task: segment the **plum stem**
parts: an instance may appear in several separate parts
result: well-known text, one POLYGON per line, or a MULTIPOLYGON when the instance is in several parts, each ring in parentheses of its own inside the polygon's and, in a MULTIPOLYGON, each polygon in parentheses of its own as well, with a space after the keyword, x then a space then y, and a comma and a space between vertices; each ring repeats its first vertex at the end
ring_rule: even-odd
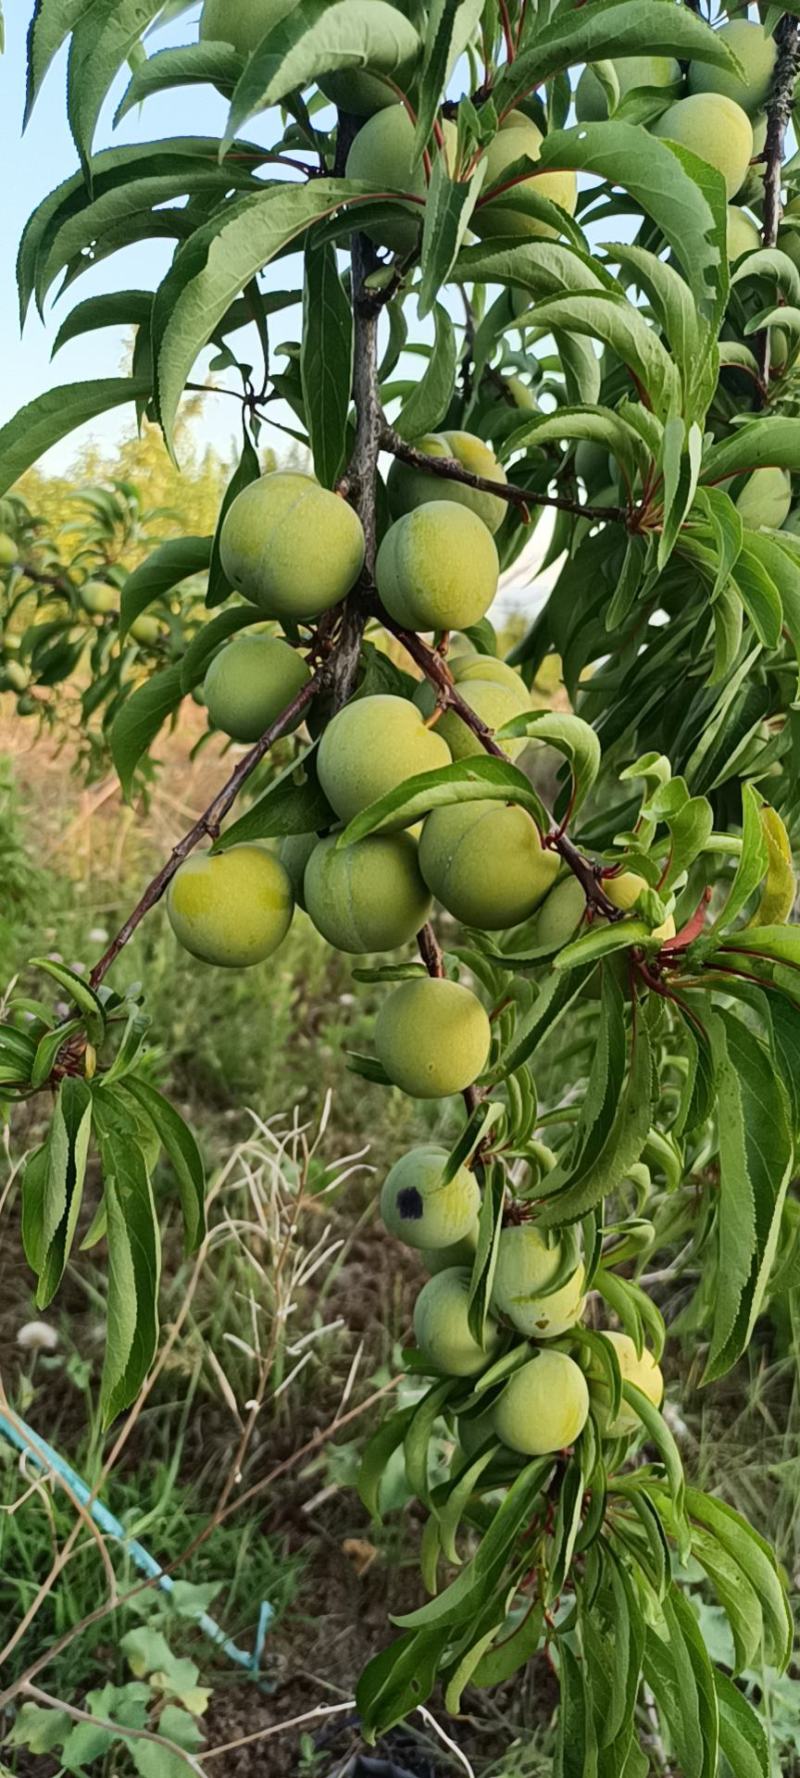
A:
POLYGON ((600 506, 586 505, 565 497, 549 495, 482 477, 466 469, 457 459, 446 457, 434 458, 410 445, 392 427, 384 427, 381 441, 382 448, 410 466, 444 479, 457 481, 480 492, 491 494, 519 508, 524 514, 530 506, 547 507, 594 520, 627 524, 630 516, 622 506, 600 506))

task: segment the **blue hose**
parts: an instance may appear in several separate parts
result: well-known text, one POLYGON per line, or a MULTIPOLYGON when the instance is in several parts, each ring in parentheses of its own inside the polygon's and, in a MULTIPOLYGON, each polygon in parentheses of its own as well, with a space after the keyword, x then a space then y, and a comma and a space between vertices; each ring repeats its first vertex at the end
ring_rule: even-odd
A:
MULTIPOLYGON (((81 1505, 85 1507, 100 1530, 123 1545, 126 1553, 139 1571, 166 1593, 171 1595, 175 1584, 172 1578, 139 1542, 129 1536, 121 1522, 98 1500, 94 1498, 89 1487, 47 1442, 21 1420, 16 1426, 0 1412, 0 1433, 17 1449, 33 1459, 45 1471, 53 1472, 62 1478, 81 1505)), ((238 1647, 209 1614, 204 1612, 194 1620, 203 1634, 221 1650, 229 1660, 255 1676, 259 1673, 266 1636, 275 1614, 270 1604, 261 1602, 254 1649, 251 1653, 238 1647)))

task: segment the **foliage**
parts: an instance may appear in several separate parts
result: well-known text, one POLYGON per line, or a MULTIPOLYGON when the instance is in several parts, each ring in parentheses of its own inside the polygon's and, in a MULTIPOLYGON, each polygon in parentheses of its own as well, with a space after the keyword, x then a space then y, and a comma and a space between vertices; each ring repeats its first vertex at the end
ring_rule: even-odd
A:
MULTIPOLYGON (((134 1401, 157 1353, 160 1242, 150 1172, 162 1145, 173 1170, 190 1248, 203 1238, 204 1176, 195 1138, 147 1076, 142 992, 113 992, 104 980, 144 916, 187 869, 196 918, 209 917, 191 855, 202 841, 234 847, 334 832, 344 853, 450 806, 514 808, 530 817, 530 846, 554 868, 518 929, 419 932, 419 955, 361 966, 356 978, 384 988, 382 1032, 424 976, 426 1015, 414 1032, 410 1076, 422 1097, 464 1087, 464 1125, 441 1159, 442 1189, 468 1164, 482 1185, 469 1262, 447 1271, 447 1324, 426 1307, 405 1367, 430 1380, 422 1396, 391 1410, 367 1448, 359 1489, 377 1516, 385 1468, 398 1451, 425 1518, 420 1565, 429 1600, 395 1619, 400 1635, 368 1664, 357 1691, 365 1738, 375 1740, 443 1688, 445 1709, 458 1715, 465 1689, 500 1685, 545 1650, 561 1686, 556 1777, 646 1778, 650 1710, 673 1760, 688 1774, 768 1771, 767 1733, 739 1675, 789 1664, 793 1638, 785 1575, 769 1546, 727 1501, 692 1485, 661 1402, 662 1311, 641 1280, 652 1257, 674 1252, 699 1278, 687 1312, 710 1385, 745 1355, 765 1309, 796 1304, 799 1226, 791 1185, 800 1120, 800 939, 793 912, 800 564, 792 502, 800 452, 796 407, 800 290, 781 198, 799 172, 780 163, 800 48, 794 15, 778 17, 764 174, 742 167, 740 198, 758 213, 763 243, 729 261, 726 146, 708 138, 708 161, 652 129, 674 97, 670 87, 621 89, 618 67, 645 53, 702 66, 710 79, 747 73, 693 8, 650 0, 593 0, 581 7, 438 0, 428 9, 300 0, 243 53, 208 37, 146 58, 140 39, 160 7, 39 3, 29 38, 29 109, 60 46, 70 38, 67 108, 80 168, 30 218, 18 258, 22 313, 123 247, 164 235, 178 244, 160 288, 79 302, 68 332, 122 323, 137 330, 130 376, 37 396, 0 431, 0 486, 9 489, 45 449, 90 417, 131 400, 179 456, 182 401, 207 346, 239 385, 243 446, 213 534, 165 541, 126 578, 109 567, 99 578, 122 594, 120 619, 74 634, 111 527, 133 524, 126 489, 92 495, 99 526, 53 583, 25 506, 8 494, 7 616, 39 585, 69 605, 48 635, 44 596, 18 650, 39 688, 89 666, 83 720, 99 710, 124 793, 130 797, 156 738, 235 630, 265 619, 307 654, 309 674, 153 881, 89 978, 40 958, 68 1002, 64 1018, 12 999, 0 1037, 0 1075, 9 1104, 54 1089, 53 1121, 24 1171, 22 1232, 42 1305, 53 1300, 75 1239, 91 1137, 104 1180, 91 1235, 108 1240, 109 1315, 102 1405, 109 1421, 134 1401), (439 620, 431 645, 386 610, 375 588, 376 553, 393 523, 392 574, 414 601, 425 578, 425 512, 442 483, 450 533, 476 495, 504 501, 496 567, 513 565, 543 511, 555 513, 548 563, 563 559, 549 599, 507 663, 467 581, 439 567, 424 591, 439 620), (212 80, 231 100, 226 133, 96 151, 99 112, 126 58, 133 72, 119 115, 157 90, 212 80), (283 403, 322 483, 355 507, 364 553, 344 571, 316 488, 318 526, 302 528, 311 483, 259 475, 258 432, 272 402, 283 403), (433 771, 404 770, 380 726, 362 756, 323 770, 342 705, 376 713, 388 693, 417 732, 425 718, 454 756, 433 771), (502 1243, 532 1228, 552 1270, 520 1297, 530 1312, 572 1281, 593 1309, 547 1339, 494 1293, 502 1243), (390 189, 351 176, 348 153, 365 112, 402 97, 414 130, 390 189), (301 293, 261 288, 265 268, 303 252, 302 344, 274 371, 269 326, 301 293), (570 1432, 545 1432, 541 1404, 511 1425, 507 1406, 535 1388, 543 1348, 569 1379, 570 1432), (680 1580, 694 1557, 730 1624, 732 1658, 716 1662, 680 1580), (307 716, 311 739, 286 744, 285 767, 233 829, 222 824, 269 750, 307 716), (572 74, 592 63, 611 115, 571 126, 572 74), (533 708, 538 668, 558 654, 568 708, 533 708), (495 473, 477 476, 447 450, 453 431, 492 447, 495 473), (508 163, 500 136, 521 109, 536 147, 508 163), (169 627, 138 658, 128 642, 152 607, 169 627), (212 621, 174 591, 203 573, 212 621), (472 690, 449 640, 460 629, 478 662, 472 690), (472 1020, 468 1071, 449 1008, 472 1020), (410 559, 403 502, 424 508, 410 559), (386 652, 386 635, 400 643, 425 689, 386 652), (383 481, 387 455, 420 482, 383 481), (265 112, 271 146, 242 136, 265 112)), ((408 1058, 382 1042, 379 1055, 353 1053, 351 1069, 382 1089, 409 1077, 408 1058)), ((35 694, 5 669, 23 715, 35 694)))

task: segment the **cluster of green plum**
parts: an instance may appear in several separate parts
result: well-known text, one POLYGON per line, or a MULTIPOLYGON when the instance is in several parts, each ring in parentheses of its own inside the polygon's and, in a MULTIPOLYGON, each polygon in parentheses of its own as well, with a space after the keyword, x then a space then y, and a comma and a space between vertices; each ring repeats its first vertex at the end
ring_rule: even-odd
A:
MULTIPOLYGON (((474 1173, 463 1165, 452 1179, 445 1181, 446 1152, 431 1145, 412 1150, 393 1166, 381 1191, 381 1213, 387 1231, 421 1253, 432 1275, 419 1293, 414 1312, 414 1335, 421 1358, 433 1376, 475 1378, 501 1355, 518 1352, 519 1362, 477 1413, 459 1419, 459 1440, 469 1456, 494 1436, 516 1453, 533 1456, 554 1453, 572 1445, 586 1423, 591 1405, 601 1432, 609 1438, 622 1438, 638 1428, 637 1415, 626 1403, 612 1416, 608 1380, 595 1355, 585 1370, 567 1348, 584 1309, 585 1268, 579 1259, 571 1268, 557 1239, 550 1240, 530 1221, 508 1222, 500 1234, 490 1307, 482 1345, 469 1326, 469 1294, 472 1263, 477 1246, 480 1191, 474 1173)), ((655 1358, 645 1349, 639 1354, 632 1338, 622 1332, 606 1332, 602 1337, 612 1345, 623 1380, 636 1385, 657 1408, 663 1398, 663 1377, 655 1358)))

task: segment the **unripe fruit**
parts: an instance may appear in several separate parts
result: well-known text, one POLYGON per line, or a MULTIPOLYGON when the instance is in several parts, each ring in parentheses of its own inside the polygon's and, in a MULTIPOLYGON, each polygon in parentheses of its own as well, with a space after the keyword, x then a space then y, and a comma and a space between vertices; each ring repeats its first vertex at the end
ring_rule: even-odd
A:
POLYGON ((497 657, 481 654, 472 654, 450 657, 450 666, 453 678, 459 688, 471 681, 498 683, 511 688, 519 700, 526 699, 524 708, 528 708, 529 692, 517 670, 505 661, 497 657))
POLYGON ((565 1449, 574 1443, 586 1424, 589 1411, 589 1392, 583 1372, 568 1355, 556 1351, 542 1350, 512 1375, 502 1392, 494 1409, 494 1424, 499 1437, 511 1449, 529 1456, 549 1455, 565 1449))
MULTIPOLYGON (((530 693, 519 678, 517 688, 493 675, 485 679, 473 677, 459 683, 458 690, 464 701, 490 730, 494 731, 516 716, 530 710, 530 693)), ((482 742, 454 709, 446 709, 436 723, 436 731, 446 743, 454 760, 484 754, 482 742)), ((415 694, 414 700, 425 716, 430 715, 435 707, 435 693, 429 683, 424 682, 415 694)), ((523 752, 528 744, 525 736, 514 739, 506 739, 500 743, 505 754, 513 761, 523 752)))
POLYGON ((12 659, 4 662, 0 671, 3 682, 3 689, 20 693, 25 691, 30 683, 30 671, 17 660, 12 659))
POLYGON ((8 568, 16 564, 19 559, 19 552, 18 547, 11 536, 4 532, 0 532, 0 568, 8 568))
POLYGON ((414 1333, 420 1353, 434 1371, 453 1376, 473 1376, 483 1369, 497 1347, 500 1337, 496 1324, 487 1319, 484 1346, 479 1345, 470 1332, 468 1322, 469 1272, 454 1269, 442 1272, 431 1278, 423 1287, 417 1299, 414 1311, 414 1333))
POLYGON ((733 263, 743 254, 761 247, 761 237, 758 227, 742 208, 732 205, 727 206, 727 256, 729 263, 733 263))
MULTIPOLYGON (((350 149, 346 164, 347 179, 361 180, 390 192, 405 192, 424 200, 427 188, 422 161, 412 171, 412 162, 415 128, 404 106, 394 103, 375 113, 360 129, 350 149)), ((409 254, 416 247, 424 213, 422 206, 409 205, 407 211, 387 208, 386 219, 364 229, 371 239, 399 254, 409 254)))
POLYGON ((447 1151, 432 1144, 413 1149, 392 1167, 383 1185, 380 1201, 380 1211, 387 1232, 414 1248, 452 1251, 453 1245, 465 1239, 474 1227, 480 1204, 480 1192, 474 1174, 462 1165, 451 1182, 441 1184, 447 1151))
POLYGON ((426 1268, 431 1275, 456 1267, 471 1271, 478 1243, 478 1224, 477 1219, 465 1236, 451 1246, 440 1248, 426 1248, 421 1251, 421 1257, 426 1268))
MULTIPOLYGON (((506 516, 507 504, 501 497, 475 490, 464 484, 431 474, 395 458, 389 470, 387 486, 392 517, 398 518, 429 502, 448 500, 471 510, 494 535, 506 516)), ((468 471, 485 479, 506 483, 507 477, 490 446, 471 433, 454 430, 424 436, 414 441, 415 449, 434 459, 454 458, 468 471)))
POLYGON ((520 410, 529 411, 537 411, 537 403, 530 386, 526 384, 519 378, 513 376, 506 379, 506 387, 513 397, 515 404, 520 410))
POLYGON ((289 876, 295 903, 305 911, 304 886, 304 874, 310 858, 319 842, 316 832, 287 836, 282 842, 279 849, 280 860, 289 876))
POLYGON ((321 487, 309 476, 293 471, 279 471, 265 475, 238 494, 226 515, 221 534, 221 561, 228 582, 251 599, 269 617, 299 621, 315 617, 342 600, 352 588, 363 567, 365 549, 364 534, 358 515, 342 498, 321 487))
POLYGON ((299 0, 205 0, 200 23, 200 40, 230 43, 242 57, 248 57, 272 28, 293 11, 299 0))
POLYGON ((420 873, 416 843, 407 833, 377 834, 351 845, 337 849, 336 835, 320 841, 309 859, 304 878, 305 908, 318 931, 338 950, 354 954, 392 950, 409 942, 423 926, 430 912, 431 898, 420 873))
POLYGON ((475 995, 463 985, 444 979, 406 980, 387 997, 378 1014, 375 1027, 375 1048, 388 1078, 410 1096, 423 1099, 445 1097, 462 1091, 476 1080, 487 1065, 492 1034, 487 1013, 475 995))
POLYGON ((520 807, 484 800, 450 805, 433 810, 425 821, 420 846, 420 867, 426 883, 436 898, 459 922, 487 931, 500 930, 517 925, 531 915, 557 876, 560 864, 555 854, 544 849, 532 817, 520 807))
POLYGON ((760 24, 743 19, 735 19, 721 27, 717 34, 719 40, 727 45, 744 68, 744 77, 704 61, 691 61, 688 73, 688 87, 691 94, 720 94, 735 102, 751 115, 766 104, 771 87, 777 51, 775 40, 764 32, 760 24))
POLYGON ((674 102, 651 126, 654 135, 666 138, 688 149, 723 175, 729 200, 735 196, 745 179, 753 152, 753 130, 746 112, 732 100, 719 93, 697 94, 674 102))
POLYGON ((86 581, 80 590, 80 598, 84 609, 91 615, 105 616, 118 609, 119 593, 108 582, 91 579, 86 581))
MULTIPOLYGON (((624 871, 616 876, 603 879, 602 888, 614 907, 626 912, 633 908, 640 895, 648 886, 643 878, 634 872, 624 871)), ((664 941, 675 936, 676 931, 674 918, 670 915, 663 923, 653 930, 653 937, 664 941)))
MULTIPOLYGON (((618 81, 620 103, 629 91, 634 89, 668 87, 679 82, 681 78, 680 66, 673 58, 661 56, 615 58, 613 65, 618 81)), ((605 121, 609 114, 606 92, 591 66, 587 66, 579 79, 575 96, 576 116, 579 122, 605 121)))
POLYGON ((586 899, 580 884, 574 876, 568 875, 550 891, 538 914, 535 929, 535 941, 537 945, 548 946, 554 950, 563 948, 576 935, 586 912, 586 899))
POLYGON ((402 91, 408 87, 420 49, 420 40, 413 26, 400 10, 386 0, 370 0, 371 22, 373 29, 370 69, 348 67, 322 76, 317 83, 325 96, 341 110, 359 116, 368 117, 384 107, 397 105, 397 93, 378 75, 387 75, 402 91))
MULTIPOLYGON (((470 221, 474 231, 482 239, 503 235, 527 239, 556 237, 559 231, 525 211, 524 195, 528 189, 534 194, 557 203, 570 214, 574 214, 577 198, 577 181, 574 171, 555 171, 538 175, 534 174, 488 202, 479 202, 470 221)), ((524 158, 534 162, 540 158, 542 133, 525 113, 514 109, 508 115, 490 144, 486 154, 487 169, 482 190, 488 194, 492 188, 502 184, 507 170, 524 158)))
POLYGON ((560 1336, 574 1326, 582 1311, 585 1271, 582 1263, 562 1286, 550 1294, 542 1294, 556 1275, 561 1263, 561 1248, 559 1244, 548 1247, 540 1231, 531 1224, 505 1227, 500 1235, 492 1294, 492 1310, 506 1316, 519 1332, 536 1339, 548 1339, 560 1336))
MULTIPOLYGON (((311 671, 300 654, 282 639, 257 635, 239 637, 227 644, 213 660, 206 674, 203 690, 210 719, 213 725, 232 738, 244 742, 256 742, 309 681, 311 671)), ((296 729, 304 719, 301 711, 288 727, 286 733, 296 729)))
MULTIPOLYGON (((628 1382, 638 1388, 656 1408, 660 1407, 664 1392, 664 1381, 661 1369, 651 1353, 646 1348, 638 1358, 633 1338, 622 1332, 603 1331, 601 1337, 614 1347, 623 1382, 628 1382)), ((609 1421, 610 1394, 599 1361, 593 1358, 589 1373, 592 1380, 592 1394, 599 1426, 606 1437, 620 1437, 638 1429, 641 1423, 636 1411, 623 1401, 620 1411, 613 1421, 609 1421)))
POLYGON ((168 891, 167 908, 171 925, 181 945, 201 961, 227 968, 242 968, 256 964, 272 954, 282 942, 290 926, 293 912, 293 901, 289 877, 278 859, 257 844, 244 844, 218 854, 192 855, 179 869, 168 891))
POLYGON ((129 626, 129 633, 133 640, 144 646, 152 646, 156 644, 162 635, 162 626, 157 617, 144 613, 134 619, 129 626))
MULTIPOLYGON (((443 739, 433 729, 427 729, 414 702, 384 693, 353 700, 336 715, 323 734, 318 753, 318 775, 325 795, 342 821, 349 822, 356 814, 410 778, 451 763, 451 755, 443 739)), ((402 815, 393 825, 401 827, 408 824, 402 815)))
POLYGON ((748 528, 755 529, 766 527, 779 529, 783 524, 790 510, 792 497, 791 476, 787 470, 776 467, 764 467, 753 471, 736 499, 736 505, 744 523, 748 528))
POLYGON ((392 617, 405 628, 422 631, 464 629, 482 619, 496 596, 499 574, 499 561, 493 538, 481 520, 465 506, 441 499, 430 501, 400 518, 390 527, 381 544, 376 563, 376 583, 381 600, 392 617))

